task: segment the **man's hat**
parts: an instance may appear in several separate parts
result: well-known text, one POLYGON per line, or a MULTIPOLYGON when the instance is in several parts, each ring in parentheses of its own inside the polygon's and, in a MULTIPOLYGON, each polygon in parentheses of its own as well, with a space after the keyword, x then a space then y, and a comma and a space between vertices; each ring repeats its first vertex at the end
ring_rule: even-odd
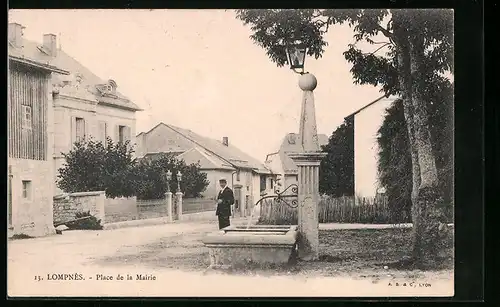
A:
POLYGON ((219 183, 220 182, 222 181, 227 182, 226 178, 223 177, 219 179, 219 183))

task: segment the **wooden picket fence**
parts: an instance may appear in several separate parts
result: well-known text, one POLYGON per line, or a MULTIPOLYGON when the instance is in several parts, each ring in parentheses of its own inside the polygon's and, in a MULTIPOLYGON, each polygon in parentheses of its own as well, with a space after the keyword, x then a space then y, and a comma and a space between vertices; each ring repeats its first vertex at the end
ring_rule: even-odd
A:
MULTIPOLYGON (((386 197, 368 198, 342 197, 336 198, 322 196, 318 205, 318 217, 320 223, 384 223, 402 223, 410 221, 409 213, 400 213, 395 216, 389 209, 386 197)), ((276 225, 287 224, 297 224, 298 219, 297 212, 297 208, 292 208, 284 203, 276 203, 274 200, 268 199, 261 204, 260 218, 259 223, 276 225)))

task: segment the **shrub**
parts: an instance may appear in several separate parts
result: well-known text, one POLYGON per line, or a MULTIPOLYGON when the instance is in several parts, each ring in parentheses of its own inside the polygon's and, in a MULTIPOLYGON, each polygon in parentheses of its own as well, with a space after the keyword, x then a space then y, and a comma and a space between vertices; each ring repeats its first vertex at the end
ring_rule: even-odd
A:
POLYGON ((86 212, 77 212, 75 216, 75 219, 81 219, 71 222, 67 223, 68 230, 101 230, 104 228, 101 224, 101 220, 90 214, 90 210, 86 212))
POLYGON ((160 199, 165 197, 167 183, 166 176, 167 170, 172 171, 172 177, 169 185, 172 192, 177 191, 177 180, 176 175, 179 170, 182 174, 182 180, 180 184, 183 193, 186 198, 191 198, 200 197, 201 193, 205 190, 209 183, 207 179, 207 174, 200 171, 199 164, 194 164, 186 165, 184 161, 176 159, 174 155, 168 154, 163 154, 157 158, 143 159, 137 164, 134 170, 134 181, 136 184, 136 195, 138 199, 160 199))
POLYGON ((25 233, 21 233, 19 234, 15 234, 10 237, 11 240, 15 240, 26 239, 34 238, 34 237, 24 234, 25 233))
POLYGON ((86 191, 105 191, 107 197, 129 197, 135 195, 134 182, 132 179, 133 171, 136 162, 133 156, 133 150, 128 141, 123 143, 121 142, 114 143, 109 137, 105 143, 91 139, 75 142, 70 152, 64 153, 65 163, 59 170, 57 186, 67 193, 86 191))
POLYGON ((347 120, 333 132, 329 139, 329 143, 322 147, 323 152, 328 154, 321 162, 319 173, 319 188, 320 192, 334 197, 350 196, 354 195, 354 126, 352 121, 347 120))

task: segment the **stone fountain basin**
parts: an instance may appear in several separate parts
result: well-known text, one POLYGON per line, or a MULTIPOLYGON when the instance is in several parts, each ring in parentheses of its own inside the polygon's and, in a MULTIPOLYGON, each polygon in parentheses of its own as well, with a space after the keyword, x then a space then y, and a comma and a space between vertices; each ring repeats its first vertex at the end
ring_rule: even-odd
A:
POLYGON ((282 265, 286 264, 290 261, 296 247, 298 230, 296 225, 289 226, 275 225, 254 225, 250 226, 230 226, 216 232, 208 234, 203 238, 203 242, 209 250, 210 264, 210 268, 242 266, 250 264, 267 265, 282 265))

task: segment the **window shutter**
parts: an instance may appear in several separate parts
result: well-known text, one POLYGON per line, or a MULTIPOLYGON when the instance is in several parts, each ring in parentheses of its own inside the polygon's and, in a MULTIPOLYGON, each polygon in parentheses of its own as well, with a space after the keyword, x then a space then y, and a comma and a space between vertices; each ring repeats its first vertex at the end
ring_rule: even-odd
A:
POLYGON ((116 125, 115 128, 115 140, 113 141, 118 142, 119 142, 120 138, 119 130, 120 126, 118 125, 116 125))
POLYGON ((127 126, 125 129, 125 137, 127 141, 131 141, 131 128, 127 126))
POLYGON ((70 120, 71 120, 70 124, 71 134, 71 141, 70 139, 71 144, 71 148, 73 148, 73 144, 76 142, 76 117, 72 116, 70 120))
POLYGON ((102 121, 99 121, 99 140, 104 143, 106 142, 106 122, 102 121))
POLYGON ((104 142, 107 142, 107 138, 109 137, 108 126, 106 122, 103 122, 104 126, 104 142))
POLYGON ((82 124, 83 136, 83 140, 88 140, 90 136, 91 135, 88 135, 89 130, 88 132, 87 129, 88 131, 87 124, 87 120, 84 118, 83 117, 82 124))

